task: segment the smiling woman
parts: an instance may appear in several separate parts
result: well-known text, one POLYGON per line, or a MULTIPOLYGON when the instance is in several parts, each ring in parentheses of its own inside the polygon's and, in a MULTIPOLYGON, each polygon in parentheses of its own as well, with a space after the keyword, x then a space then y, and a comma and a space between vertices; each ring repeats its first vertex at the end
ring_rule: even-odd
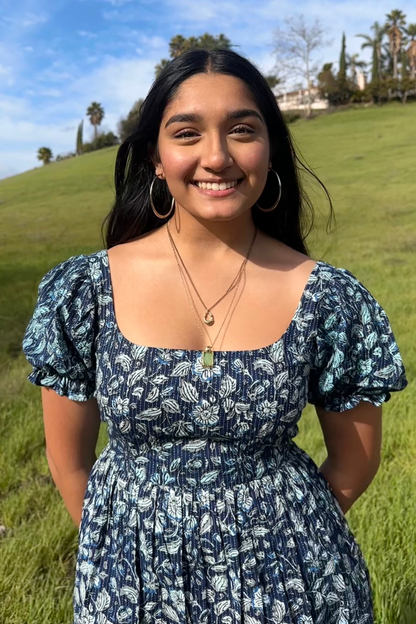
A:
MULTIPOLYGON (((141 119, 135 132, 120 147, 116 164, 116 202, 106 221, 107 230, 106 239, 109 247, 124 243, 160 227, 160 220, 151 209, 149 188, 155 176, 155 160, 161 147, 160 143, 169 141, 169 149, 182 154, 192 151, 190 147, 201 141, 212 159, 219 156, 214 151, 216 138, 222 146, 226 136, 233 147, 244 151, 252 158, 256 155, 254 151, 261 147, 264 160, 258 171, 260 192, 250 206, 258 200, 258 205, 266 208, 273 206, 279 191, 275 176, 266 174, 271 168, 284 180, 278 212, 274 211, 268 215, 257 209, 253 210, 253 222, 270 236, 305 254, 307 250, 305 239, 313 223, 313 209, 301 184, 300 171, 306 171, 320 183, 314 174, 298 158, 288 129, 277 105, 275 97, 257 69, 244 58, 231 51, 222 50, 218 52, 193 51, 192 55, 184 54, 164 72, 154 84, 142 106, 141 119)), ((167 184, 154 184, 153 199, 159 213, 168 218, 173 214, 169 210, 173 195, 172 180, 163 177, 167 184)), ((218 174, 204 172, 200 182, 220 184, 218 174)), ((254 196, 258 189, 251 188, 254 196)))
POLYGON ((23 348, 34 369, 28 379, 42 388, 47 456, 52 475, 80 532, 74 594, 74 624, 213 624, 289 624, 373 624, 372 592, 367 564, 344 515, 375 477, 380 462, 381 404, 407 385, 402 361, 386 312, 350 271, 310 258, 305 243, 307 226, 304 211, 310 206, 299 182, 300 163, 274 97, 263 77, 253 65, 234 52, 197 50, 183 54, 167 65, 147 95, 137 129, 119 148, 116 165, 116 201, 107 221, 107 248, 91 254, 75 256, 52 268, 41 281, 36 309, 26 331, 23 348), (320 468, 296 444, 297 424, 307 403, 315 405, 329 455, 320 468), (95 449, 100 419, 108 424, 109 442, 97 460, 95 449))

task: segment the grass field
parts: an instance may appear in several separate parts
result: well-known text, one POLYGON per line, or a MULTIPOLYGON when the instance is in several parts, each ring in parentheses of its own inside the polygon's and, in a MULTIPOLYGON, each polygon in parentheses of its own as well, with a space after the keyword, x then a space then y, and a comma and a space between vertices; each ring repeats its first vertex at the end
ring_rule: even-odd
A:
MULTIPOLYGON (((325 234, 327 208, 322 195, 311 189, 318 215, 316 226, 308 241, 312 256, 350 270, 363 282, 388 313, 406 367, 409 385, 405 392, 394 394, 383 410, 382 464, 373 483, 346 516, 368 563, 373 585, 377 624, 416 624, 416 355, 415 340, 416 318, 416 122, 416 105, 393 105, 336 113, 291 126, 299 149, 332 193, 337 220, 335 231, 325 234)), ((100 237, 100 225, 111 204, 113 167, 116 151, 112 148, 28 172, 0 182, 0 523, 6 527, 6 536, 0 540, 0 624, 71 624, 72 591, 77 538, 77 531, 52 483, 45 458, 40 391, 25 380, 30 369, 21 352, 22 335, 34 307, 37 287, 42 276, 54 265, 74 254, 90 253, 104 246, 100 237)), ((302 416, 297 442, 318 464, 324 460, 325 452, 317 417, 310 405, 302 416)), ((106 431, 101 431, 98 452, 106 443, 106 431)))

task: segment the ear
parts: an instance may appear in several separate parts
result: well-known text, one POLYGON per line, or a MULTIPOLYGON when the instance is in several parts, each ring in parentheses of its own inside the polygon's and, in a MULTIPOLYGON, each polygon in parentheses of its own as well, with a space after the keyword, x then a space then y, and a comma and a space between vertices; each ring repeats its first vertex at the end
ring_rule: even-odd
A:
POLYGON ((161 163, 158 163, 155 167, 155 175, 160 179, 165 179, 165 176, 163 166, 161 163))
POLYGON ((155 175, 161 179, 165 179, 164 169, 162 164, 160 158, 157 146, 156 147, 148 144, 148 149, 149 157, 151 161, 155 168, 155 175))

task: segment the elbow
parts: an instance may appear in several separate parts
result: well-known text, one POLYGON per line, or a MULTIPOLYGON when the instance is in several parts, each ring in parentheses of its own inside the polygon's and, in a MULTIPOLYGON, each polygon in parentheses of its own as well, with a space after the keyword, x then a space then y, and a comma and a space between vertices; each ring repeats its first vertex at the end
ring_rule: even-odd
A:
POLYGON ((61 475, 65 476, 69 474, 84 472, 90 472, 97 458, 95 452, 89 453, 87 454, 86 452, 79 456, 73 456, 73 453, 69 456, 65 455, 58 456, 57 460, 55 461, 47 445, 46 447, 46 457, 50 471, 55 482, 57 478, 61 475))
POLYGON ((362 493, 368 488, 374 479, 378 471, 380 464, 380 460, 373 460, 367 464, 361 467, 354 475, 355 479, 354 479, 357 492, 362 493))
POLYGON ((381 461, 381 457, 379 453, 377 456, 373 458, 369 461, 368 466, 367 472, 368 472, 369 483, 373 482, 372 481, 375 477, 380 467, 381 461))
POLYGON ((52 457, 47 446, 46 447, 46 457, 49 468, 51 471, 52 473, 55 468, 56 468, 52 457))
POLYGON ((380 467, 380 456, 378 454, 373 456, 365 458, 361 457, 361 461, 351 461, 351 457, 341 459, 328 456, 328 464, 331 468, 333 473, 339 475, 338 480, 341 488, 346 488, 359 494, 363 493, 369 486, 375 477, 380 467))
POLYGON ((47 448, 46 449, 46 457, 50 473, 53 481, 56 487, 59 487, 59 473, 55 463, 47 448))

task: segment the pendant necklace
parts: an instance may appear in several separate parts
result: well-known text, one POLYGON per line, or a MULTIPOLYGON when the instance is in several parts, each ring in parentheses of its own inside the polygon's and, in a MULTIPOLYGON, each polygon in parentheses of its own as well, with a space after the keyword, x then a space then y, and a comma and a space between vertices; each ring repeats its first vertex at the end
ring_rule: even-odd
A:
MULTIPOLYGON (((213 347, 219 336, 224 325, 230 314, 238 289, 242 277, 245 272, 245 268, 257 235, 257 228, 255 225, 255 232, 248 252, 234 281, 237 282, 231 287, 235 288, 231 303, 215 339, 212 341, 204 324, 202 326, 206 333, 210 342, 201 353, 201 360, 203 368, 212 368, 214 365, 214 354, 213 347)), ((200 326, 201 322, 198 316, 189 286, 186 282, 184 269, 182 268, 178 258, 180 255, 174 243, 169 231, 168 221, 166 225, 168 231, 169 237, 185 290, 192 312, 196 326, 204 342, 204 336, 201 331, 200 326)), ((193 286, 199 297, 199 294, 194 285, 193 286)), ((226 294, 233 288, 230 287, 226 294)))
MULTIPOLYGON (((203 317, 204 323, 211 327, 214 324, 215 318, 212 312, 215 306, 219 304, 225 297, 229 293, 236 287, 239 276, 245 262, 244 259, 239 269, 236 276, 231 284, 223 296, 216 302, 208 308, 202 299, 196 288, 194 283, 189 273, 173 239, 170 233, 169 226, 167 221, 167 228, 171 244, 175 248, 177 256, 178 256, 185 272, 186 272, 188 278, 198 297, 206 311, 203 317)), ((256 231, 252 243, 253 245, 256 234, 256 231)))

